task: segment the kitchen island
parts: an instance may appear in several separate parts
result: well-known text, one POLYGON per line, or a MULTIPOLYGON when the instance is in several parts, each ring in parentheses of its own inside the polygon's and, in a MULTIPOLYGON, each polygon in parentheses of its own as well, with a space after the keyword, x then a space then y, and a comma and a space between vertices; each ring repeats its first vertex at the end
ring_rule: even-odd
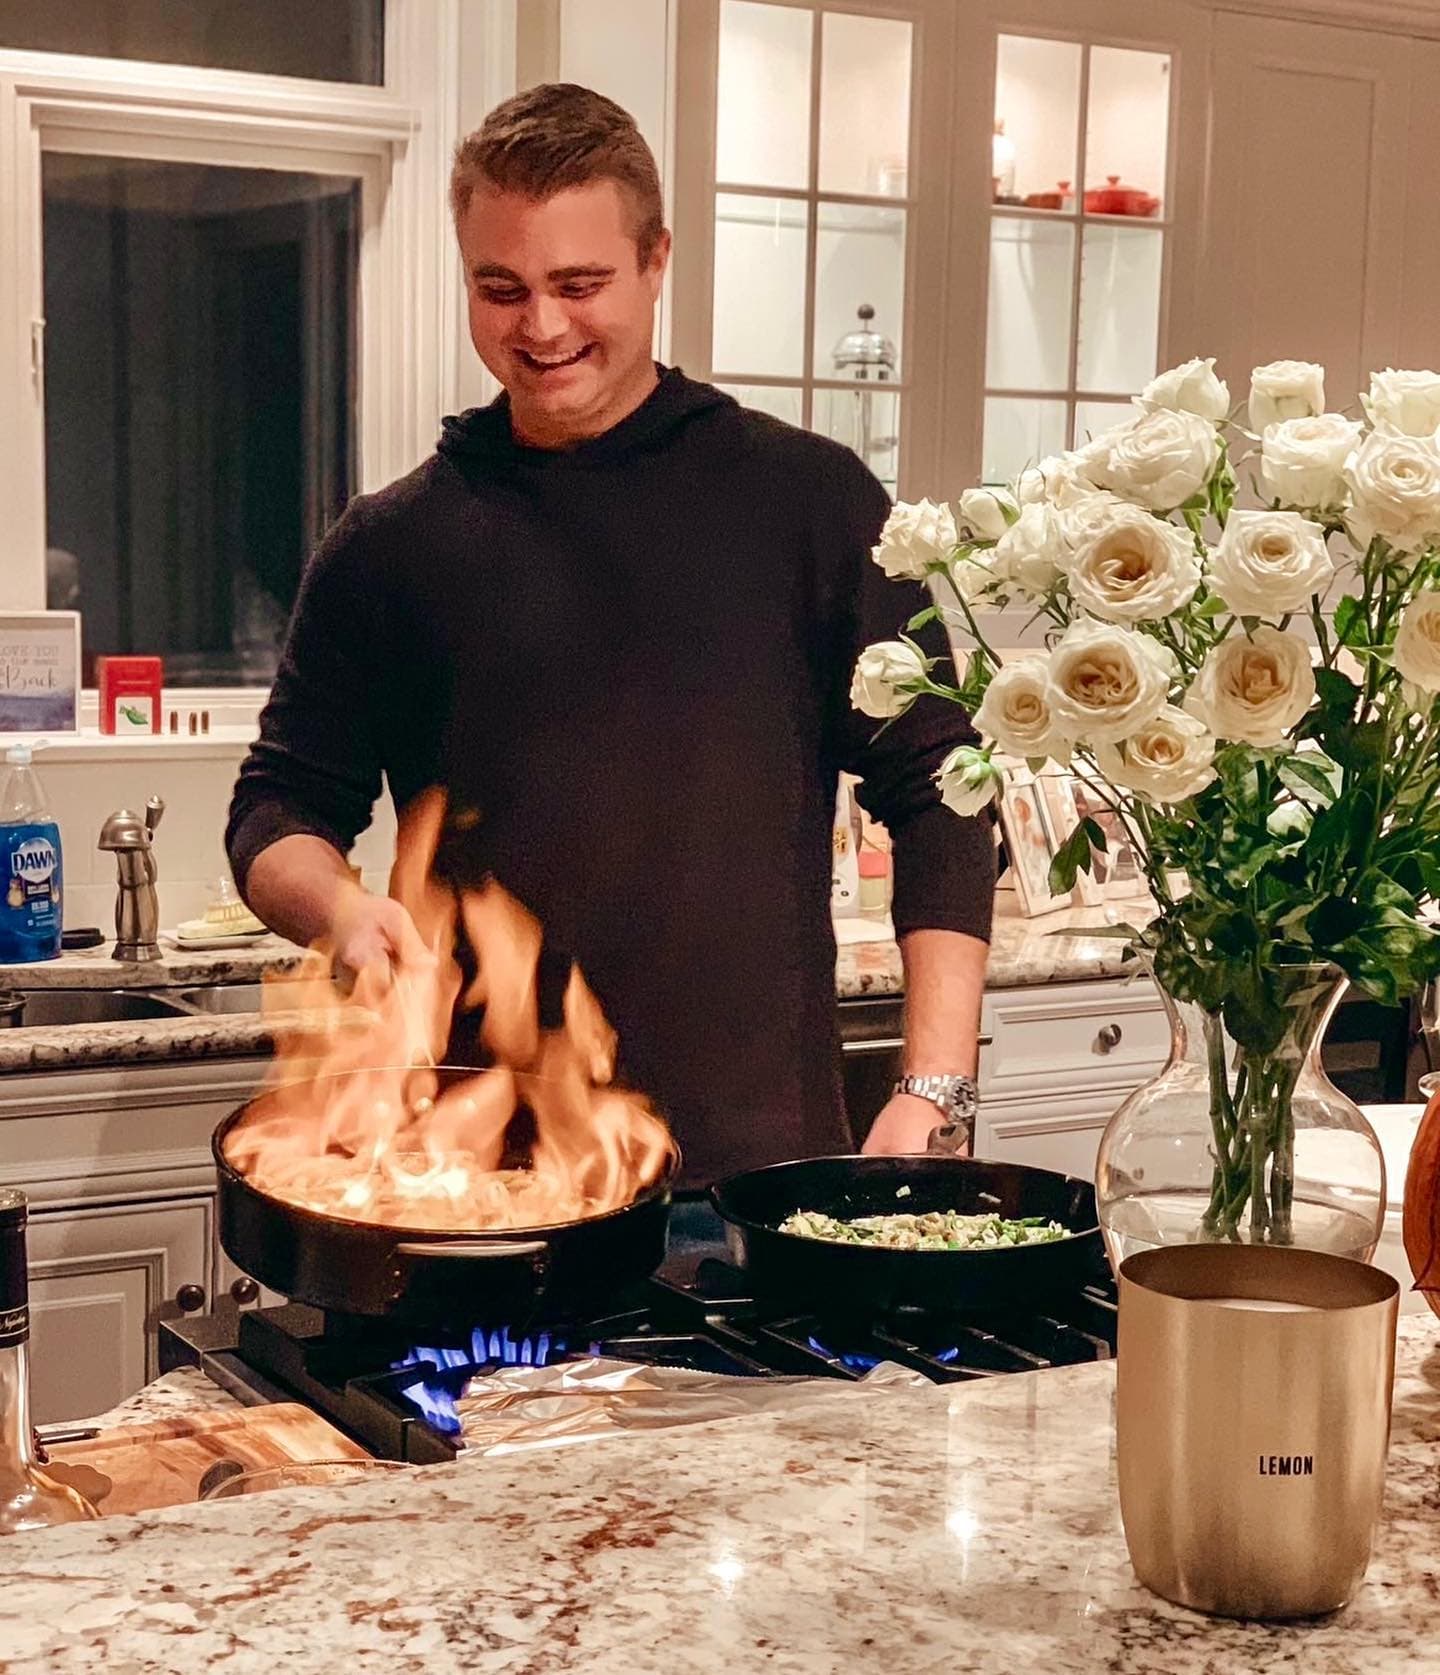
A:
POLYGON ((1343 1613, 1310 1624, 1245 1624, 1205 1618, 1159 1601, 1133 1580, 1120 1527, 1113 1461, 1113 1364, 1098 1364, 923 1391, 853 1389, 802 1410, 509 1457, 474 1457, 346 1489, 288 1491, 45 1532, 9 1543, 0 1595, 0 1669, 7 1675, 141 1675, 386 1671, 386 1675, 646 1675, 692 1667, 786 1672, 885 1671, 887 1675, 1091 1675, 1414 1675, 1434 1670, 1440 1621, 1440 1509, 1435 1488, 1440 1417, 1440 1333, 1431 1317, 1402 1320, 1387 1504, 1376 1554, 1357 1600, 1343 1613))

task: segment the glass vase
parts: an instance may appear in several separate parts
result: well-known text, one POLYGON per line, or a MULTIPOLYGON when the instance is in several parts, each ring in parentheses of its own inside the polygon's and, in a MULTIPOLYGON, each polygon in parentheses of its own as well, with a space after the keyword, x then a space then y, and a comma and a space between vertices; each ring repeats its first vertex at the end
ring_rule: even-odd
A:
POLYGON ((1348 983, 1337 967, 1289 967, 1274 973, 1269 994, 1282 1007, 1287 1026, 1279 1043, 1264 1052, 1231 1039, 1221 1015, 1176 999, 1157 983, 1169 1017, 1172 1039, 1169 1063, 1121 1104, 1103 1132, 1097 1159, 1096 1188, 1100 1222, 1112 1266, 1137 1251, 1184 1242, 1224 1241, 1297 1246, 1368 1261, 1381 1234, 1386 1200, 1385 1168, 1380 1143, 1359 1108, 1328 1080, 1319 1057, 1325 1031, 1348 983))

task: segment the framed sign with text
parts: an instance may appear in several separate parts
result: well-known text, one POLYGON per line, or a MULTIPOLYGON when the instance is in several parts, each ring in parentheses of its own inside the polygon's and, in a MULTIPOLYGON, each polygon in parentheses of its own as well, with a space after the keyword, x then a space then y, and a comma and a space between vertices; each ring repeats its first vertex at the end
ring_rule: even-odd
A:
POLYGON ((0 612, 0 734, 35 734, 78 731, 80 679, 80 614, 72 611, 43 611, 35 612, 0 612))

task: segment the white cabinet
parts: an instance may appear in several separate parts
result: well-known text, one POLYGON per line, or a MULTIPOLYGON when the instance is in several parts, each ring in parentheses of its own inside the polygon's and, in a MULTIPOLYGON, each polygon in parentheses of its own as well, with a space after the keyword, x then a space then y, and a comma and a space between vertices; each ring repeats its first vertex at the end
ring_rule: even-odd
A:
POLYGON ((1092 1176, 1101 1130, 1125 1096, 1167 1062, 1171 1034, 1160 997, 1148 978, 994 991, 986 995, 982 1012, 981 1099, 975 1146, 976 1155, 1053 1169, 1085 1178, 1092 1176))
MULTIPOLYGON (((137 1390, 158 1372, 156 1329, 160 1319, 211 1305, 223 1276, 215 1224, 215 1173, 209 1142, 221 1118, 255 1093, 266 1067, 262 1059, 173 1065, 149 1065, 11 1076, 0 1081, 0 1184, 25 1190, 31 1206, 29 1249, 34 1325, 33 1373, 37 1422, 49 1422, 103 1411, 137 1390)), ((226 1289, 240 1276, 228 1264, 222 1269, 226 1289)))
POLYGON ((41 1423, 78 1418, 109 1409, 158 1374, 154 1328, 161 1317, 204 1306, 209 1299, 212 1268, 214 1193, 185 1200, 92 1207, 74 1211, 43 1211, 32 1216, 28 1229, 33 1342, 32 1387, 35 1421, 41 1423))

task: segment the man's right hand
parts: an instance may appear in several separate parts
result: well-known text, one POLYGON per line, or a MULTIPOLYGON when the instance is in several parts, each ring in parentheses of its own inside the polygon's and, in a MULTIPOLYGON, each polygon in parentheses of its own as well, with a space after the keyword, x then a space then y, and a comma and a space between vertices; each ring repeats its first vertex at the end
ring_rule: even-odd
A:
POLYGON ((403 969, 434 965, 434 957, 425 946, 406 907, 387 897, 376 896, 354 884, 343 890, 336 907, 333 924, 334 960, 356 974, 373 964, 384 962, 391 967, 403 969))

